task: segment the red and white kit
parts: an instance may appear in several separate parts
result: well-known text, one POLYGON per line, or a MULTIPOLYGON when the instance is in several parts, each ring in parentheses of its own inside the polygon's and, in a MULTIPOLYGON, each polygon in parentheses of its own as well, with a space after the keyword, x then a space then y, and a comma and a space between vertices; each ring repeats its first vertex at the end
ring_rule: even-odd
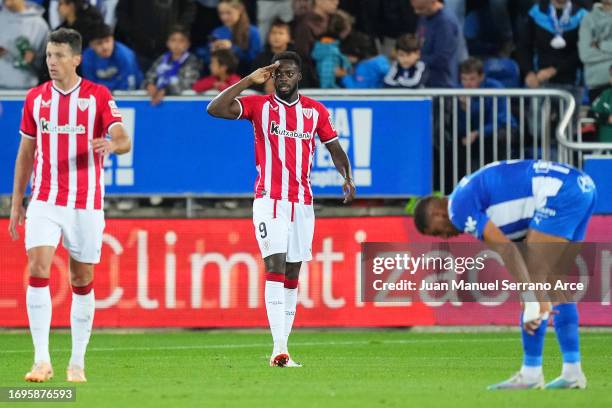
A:
POLYGON ((112 126, 121 124, 121 116, 116 104, 107 88, 80 78, 74 88, 65 92, 54 86, 52 80, 28 91, 25 102, 20 130, 22 136, 36 141, 36 147, 33 171, 32 198, 26 217, 26 250, 38 246, 57 246, 63 233, 64 244, 73 258, 80 262, 95 263, 99 261, 104 223, 103 203, 104 187, 103 155, 94 153, 89 140, 105 137, 112 126))
POLYGON ((238 119, 247 119, 253 124, 255 139, 255 159, 258 175, 255 185, 255 198, 253 206, 253 218, 257 240, 263 257, 278 253, 287 253, 287 262, 311 261, 311 246, 314 229, 314 212, 312 206, 313 195, 310 183, 310 173, 315 153, 315 133, 324 144, 337 140, 337 134, 331 122, 329 112, 322 104, 301 94, 296 101, 290 104, 273 95, 254 95, 238 98, 241 109, 238 119))

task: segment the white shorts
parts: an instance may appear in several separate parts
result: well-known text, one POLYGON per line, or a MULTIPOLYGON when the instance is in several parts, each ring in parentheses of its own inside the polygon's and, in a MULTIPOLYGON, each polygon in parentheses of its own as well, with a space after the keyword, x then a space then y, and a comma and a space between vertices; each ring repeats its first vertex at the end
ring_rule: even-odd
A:
POLYGON ((47 246, 57 247, 61 236, 63 236, 63 245, 68 251, 71 257, 78 262, 95 264, 99 262, 101 254, 102 238, 105 225, 103 210, 89 210, 64 207, 33 199, 29 204, 26 212, 25 233, 25 243, 26 251, 34 247, 47 246))
POLYGON ((255 198, 253 205, 253 221, 257 240, 263 259, 272 254, 286 253, 286 262, 304 262, 312 260, 312 244, 315 220, 313 206, 268 198, 255 198))

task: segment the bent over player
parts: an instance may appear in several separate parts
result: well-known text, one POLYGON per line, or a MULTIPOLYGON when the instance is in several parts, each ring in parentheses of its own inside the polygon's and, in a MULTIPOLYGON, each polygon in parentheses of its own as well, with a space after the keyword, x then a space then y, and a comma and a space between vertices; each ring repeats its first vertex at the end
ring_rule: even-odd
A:
MULTIPOLYGON (((575 260, 572 252, 577 246, 570 243, 584 240, 587 227, 595 206, 597 193, 592 179, 586 174, 567 165, 546 161, 517 160, 493 163, 462 179, 449 198, 429 197, 420 200, 415 209, 415 226, 423 234, 447 238, 466 232, 484 241, 500 254, 508 271, 518 278, 529 277, 528 272, 554 274, 565 258, 575 260), (512 241, 525 238, 527 253, 522 255, 512 241)), ((538 298, 539 302, 525 302, 521 322, 524 357, 520 371, 508 380, 488 387, 489 389, 566 388, 585 388, 587 383, 582 371, 579 348, 578 313, 576 304, 560 302, 554 308, 554 325, 563 360, 561 376, 545 385, 542 369, 542 354, 550 307, 549 303, 538 298)))
POLYGON ((95 306, 93 283, 94 264, 100 261, 103 231, 105 226, 103 207, 104 179, 103 159, 105 155, 111 153, 123 154, 131 150, 131 142, 123 127, 120 113, 108 89, 78 77, 76 70, 81 61, 82 39, 77 31, 70 29, 60 29, 49 34, 46 50, 46 59, 51 80, 29 91, 25 100, 20 128, 21 140, 16 162, 9 230, 12 240, 18 239, 17 225, 22 223, 25 216, 25 245, 28 257, 29 281, 26 297, 28 318, 35 354, 33 367, 25 376, 25 381, 42 382, 52 379, 53 373, 49 351, 49 336, 52 308, 49 286, 50 269, 59 240, 63 235, 63 244, 70 256, 69 264, 72 290, 71 322, 72 352, 67 372, 67 380, 73 382, 86 382, 84 359, 92 328, 95 306), (22 204, 26 188, 32 174, 33 178, 31 199, 26 213, 22 204))
POLYGON ((275 54, 270 65, 257 70, 220 94, 208 105, 207 110, 212 116, 228 119, 247 119, 252 123, 255 135, 255 157, 258 176, 255 185, 255 199, 253 205, 253 219, 256 236, 266 269, 265 300, 268 319, 274 343, 270 366, 300 367, 288 354, 287 342, 293 323, 296 309, 298 278, 301 264, 312 259, 311 248, 314 230, 313 196, 310 181, 310 175, 315 149, 315 133, 330 152, 332 160, 343 179, 344 203, 352 201, 355 195, 355 187, 352 180, 349 159, 340 144, 328 111, 321 103, 297 93, 302 63, 298 54, 291 52, 275 54), (275 94, 238 97, 245 90, 255 84, 262 84, 273 78, 275 94))

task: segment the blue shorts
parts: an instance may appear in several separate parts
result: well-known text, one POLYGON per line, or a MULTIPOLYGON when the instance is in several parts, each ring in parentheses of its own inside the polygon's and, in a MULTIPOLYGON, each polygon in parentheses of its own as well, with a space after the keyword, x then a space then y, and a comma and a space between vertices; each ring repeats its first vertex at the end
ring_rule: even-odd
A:
POLYGON ((535 210, 534 216, 529 224, 529 228, 551 235, 564 238, 570 241, 580 241, 584 240, 588 223, 593 213, 597 198, 597 192, 595 184, 588 175, 580 171, 572 169, 565 179, 562 186, 556 195, 548 197, 545 206, 535 210))

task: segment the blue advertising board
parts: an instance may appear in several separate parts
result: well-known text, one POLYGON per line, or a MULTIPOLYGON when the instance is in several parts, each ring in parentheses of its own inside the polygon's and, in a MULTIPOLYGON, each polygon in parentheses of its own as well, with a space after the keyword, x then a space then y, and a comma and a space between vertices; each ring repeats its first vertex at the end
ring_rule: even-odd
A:
MULTIPOLYGON (((213 196, 252 196, 255 177, 253 129, 248 121, 232 121, 213 118, 206 113, 207 98, 170 99, 153 108, 145 98, 118 98, 117 102, 123 114, 125 126, 134 139, 132 152, 125 155, 108 157, 105 164, 106 195, 147 195, 151 194, 213 196)), ((322 101, 331 113, 341 143, 347 152, 353 167, 359 197, 403 197, 430 193, 432 184, 431 103, 428 99, 333 99, 322 101)), ((13 168, 20 137, 18 132, 22 106, 22 100, 1 100, 0 133, 4 145, 0 152, 0 194, 10 194, 12 189, 13 168)), ((315 154, 311 176, 314 196, 341 197, 341 180, 326 149, 320 144, 315 154)))

